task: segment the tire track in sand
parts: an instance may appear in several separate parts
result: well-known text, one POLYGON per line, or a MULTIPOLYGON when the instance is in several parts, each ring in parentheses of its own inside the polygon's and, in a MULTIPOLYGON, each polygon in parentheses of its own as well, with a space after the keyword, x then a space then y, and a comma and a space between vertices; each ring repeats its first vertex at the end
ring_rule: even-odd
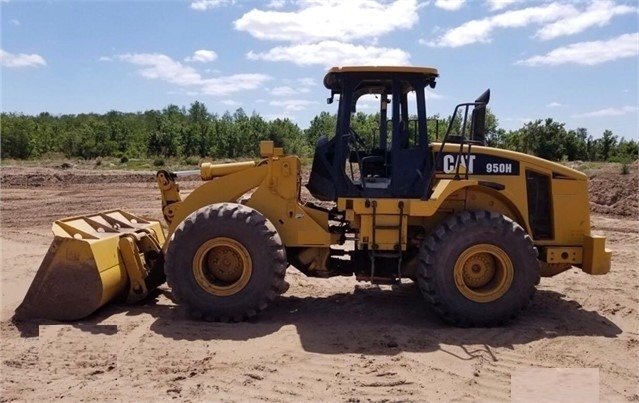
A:
POLYGON ((510 400, 511 388, 511 378, 519 369, 534 368, 551 368, 531 358, 527 354, 513 350, 507 350, 501 349, 492 353, 492 357, 488 358, 482 357, 474 367, 474 378, 470 383, 476 393, 475 398, 478 401, 506 401, 510 400))

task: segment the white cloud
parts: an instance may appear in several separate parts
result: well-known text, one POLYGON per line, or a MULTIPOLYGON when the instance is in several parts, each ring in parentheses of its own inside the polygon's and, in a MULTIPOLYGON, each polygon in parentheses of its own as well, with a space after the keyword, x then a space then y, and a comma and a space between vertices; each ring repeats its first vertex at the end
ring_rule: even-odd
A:
POLYGON ((102 62, 111 62, 114 60, 110 57, 104 56, 101 56, 98 60, 102 62))
POLYGON ((286 2, 285 0, 271 0, 266 7, 276 9, 282 8, 285 6, 286 2))
POLYGON ((503 9, 508 7, 514 4, 522 2, 524 0, 486 0, 486 4, 491 11, 495 11, 503 9))
POLYGON ((372 94, 365 94, 360 97, 357 102, 356 106, 358 111, 361 110, 376 110, 380 108, 380 100, 378 95, 372 94))
POLYGON ((532 118, 524 117, 520 117, 512 118, 514 117, 509 117, 504 120, 508 121, 512 121, 524 123, 532 122, 534 119, 532 118))
POLYGON ((420 43, 440 47, 457 47, 472 44, 478 42, 487 43, 491 41, 491 33, 498 28, 519 28, 527 26, 531 24, 541 24, 553 22, 565 17, 574 15, 578 13, 574 6, 567 4, 550 3, 542 6, 530 7, 518 10, 507 11, 503 13, 482 19, 468 21, 460 26, 449 30, 433 42, 420 40, 420 43))
POLYGON ((288 85, 286 86, 291 88, 297 93, 303 94, 311 92, 311 87, 316 85, 315 79, 306 77, 302 78, 296 79, 287 79, 281 80, 288 85))
POLYGON ((444 96, 436 93, 431 91, 431 90, 426 89, 425 94, 426 96, 426 100, 434 100, 443 99, 446 97, 444 96))
POLYGON ((608 0, 595 0, 589 5, 587 9, 575 15, 570 16, 544 26, 539 30, 535 36, 543 40, 553 39, 562 36, 577 34, 593 26, 603 26, 608 25, 614 16, 633 13, 637 13, 638 9, 636 7, 632 7, 625 5, 617 5, 614 1, 608 0))
POLYGON ((217 59, 217 55, 214 51, 210 50, 206 50, 202 49, 203 50, 198 50, 194 52, 193 56, 186 58, 185 61, 190 62, 203 62, 201 63, 211 62, 217 59))
POLYGON ((221 100, 220 103, 227 106, 234 107, 238 107, 242 105, 242 103, 241 102, 229 99, 225 100, 221 100))
MULTIPOLYGON (((608 25, 614 16, 639 12, 639 8, 626 5, 619 5, 612 0, 592 0, 589 4, 577 1, 563 3, 556 1, 537 6, 507 11, 481 19, 467 21, 461 25, 447 31, 434 41, 420 40, 421 44, 439 47, 457 47, 477 43, 488 43, 492 40, 491 35, 496 29, 515 28, 521 28, 531 25, 541 25, 535 35, 537 39, 546 40, 579 33, 591 27, 608 25)), ((520 0, 486 0, 488 6, 493 10, 498 10, 514 4, 520 0)))
POLYGON ((278 113, 265 114, 263 115, 264 119, 268 121, 283 120, 289 120, 293 122, 297 121, 296 120, 296 117, 291 113, 282 112, 278 112, 278 113))
POLYGON ((465 3, 466 0, 436 0, 435 5, 436 7, 450 11, 454 11, 459 9, 463 7, 465 3))
POLYGON ((191 89, 196 87, 202 94, 211 95, 225 95, 246 90, 250 90, 258 88, 265 82, 269 80, 269 76, 262 74, 236 74, 228 76, 211 78, 205 78, 193 67, 184 65, 180 62, 176 61, 165 55, 164 54, 128 54, 118 55, 117 58, 122 61, 127 62, 140 67, 138 73, 143 77, 162 81, 182 87, 191 89))
POLYGON ((127 54, 119 55, 117 59, 139 66, 144 66, 138 73, 143 77, 151 79, 157 79, 181 86, 190 86, 200 84, 203 80, 200 74, 193 68, 182 64, 165 55, 156 53, 154 54, 127 54))
POLYGON ((482 42, 486 43, 491 41, 490 35, 495 28, 507 28, 524 27, 530 24, 553 21, 566 15, 570 15, 576 11, 573 6, 552 3, 547 5, 536 7, 531 7, 518 10, 509 11, 490 17, 479 20, 472 20, 465 23, 458 27, 448 31, 433 44, 434 46, 455 47, 461 46, 478 42, 482 42))
MULTIPOLYGON (((377 111, 380 107, 380 100, 379 95, 375 94, 367 94, 360 97, 357 101, 357 110, 373 110, 377 111)), ((425 95, 427 101, 431 101, 445 98, 444 96, 439 94, 435 93, 426 88, 425 95)), ((416 95, 414 91, 408 93, 407 97, 409 108, 413 108, 416 103, 416 95)), ((412 110, 409 110, 409 114, 417 113, 412 110)), ((391 103, 392 101, 392 95, 391 98, 391 103)))
POLYGON ((191 2, 190 8, 195 10, 202 11, 209 9, 216 8, 235 3, 235 0, 196 0, 191 2))
POLYGON ((557 65, 570 63, 584 65, 595 65, 623 58, 639 56, 639 31, 638 33, 624 34, 610 40, 585 42, 576 43, 555 49, 544 55, 537 55, 527 59, 518 61, 516 64, 532 66, 547 65, 557 65))
POLYGON ((315 86, 316 84, 316 80, 312 78, 308 77, 304 77, 297 80, 300 86, 308 87, 315 86))
POLYGON ((576 118, 593 117, 607 117, 622 116, 631 113, 635 113, 639 112, 639 106, 624 106, 619 108, 611 108, 613 107, 598 110, 581 114, 574 115, 572 116, 576 118))
POLYGON ((271 95, 276 96, 288 96, 293 95, 297 93, 293 88, 286 86, 279 86, 281 87, 276 87, 271 90, 271 95))
POLYGON ((492 29, 490 22, 486 20, 475 20, 469 21, 458 27, 447 31, 435 41, 431 41, 423 39, 418 40, 420 44, 435 47, 458 47, 478 42, 486 42, 490 41, 487 37, 492 29))
POLYGON ((399 29, 410 29, 418 22, 418 0, 397 0, 390 2, 375 0, 300 0, 296 3, 299 8, 295 11, 280 11, 252 9, 234 22, 235 29, 246 32, 258 39, 308 43, 318 41, 333 40, 348 41, 355 39, 371 39, 399 29))
POLYGON ((554 101, 546 105, 549 108, 557 108, 566 107, 567 105, 554 101))
POLYGON ((21 24, 19 20, 15 19, 11 19, 10 22, 12 25, 17 26, 21 26, 21 24))
POLYGON ((371 46, 356 45, 334 41, 325 41, 318 43, 276 47, 262 53, 255 53, 251 50, 246 57, 251 60, 278 61, 285 61, 294 63, 301 66, 314 65, 330 66, 366 64, 371 65, 404 65, 409 64, 410 55, 401 49, 393 48, 383 48, 371 46))
POLYGON ((306 107, 310 105, 315 105, 319 103, 315 101, 304 100, 298 99, 292 99, 290 100, 274 100, 269 102, 269 106, 279 107, 283 108, 286 112, 291 112, 300 111, 306 109, 306 107))
POLYGON ((5 67, 10 68, 37 67, 42 66, 46 66, 47 63, 43 57, 37 54, 13 54, 0 49, 0 64, 5 67))

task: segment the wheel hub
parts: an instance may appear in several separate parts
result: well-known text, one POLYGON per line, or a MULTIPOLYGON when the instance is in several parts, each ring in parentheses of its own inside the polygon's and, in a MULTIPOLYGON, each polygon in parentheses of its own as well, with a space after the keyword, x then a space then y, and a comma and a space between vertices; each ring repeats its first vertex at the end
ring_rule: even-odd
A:
POLYGON ((457 260, 454 269, 454 278, 457 289, 463 296, 474 302, 486 303, 494 301, 502 297, 508 290, 513 282, 514 270, 512 262, 506 252, 497 246, 489 244, 477 244, 464 251, 457 260))
POLYGON ((212 239, 206 242, 199 247, 194 257, 192 267, 195 280, 205 291, 217 296, 230 296, 242 290, 248 283, 252 274, 252 260, 245 247, 234 239, 222 237, 212 239))
POLYGON ((487 253, 479 253, 472 256, 467 260, 462 270, 464 282, 469 288, 477 288, 486 285, 493 277, 495 273, 495 265, 491 256, 487 253))
POLYGON ((243 265, 241 256, 234 250, 226 246, 221 246, 212 249, 208 252, 206 262, 206 274, 222 281, 229 282, 237 281, 240 278, 243 271, 243 265))

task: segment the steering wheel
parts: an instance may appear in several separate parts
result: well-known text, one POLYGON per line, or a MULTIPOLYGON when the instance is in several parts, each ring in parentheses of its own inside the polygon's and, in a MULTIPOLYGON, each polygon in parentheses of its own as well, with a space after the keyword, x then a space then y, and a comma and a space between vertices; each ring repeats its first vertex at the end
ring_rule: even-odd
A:
POLYGON ((350 139, 353 139, 354 143, 355 143, 363 148, 366 148, 366 144, 363 138, 351 127, 349 129, 350 139))

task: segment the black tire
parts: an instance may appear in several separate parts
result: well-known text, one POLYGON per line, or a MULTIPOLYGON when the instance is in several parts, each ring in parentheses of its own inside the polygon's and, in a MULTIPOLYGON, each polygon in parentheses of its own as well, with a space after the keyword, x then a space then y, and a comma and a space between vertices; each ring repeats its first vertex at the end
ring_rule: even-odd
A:
POLYGON ((240 321, 254 316, 287 289, 284 279, 287 265, 286 254, 279 235, 272 223, 256 210, 240 204, 230 203, 220 203, 201 208, 190 215, 178 226, 171 238, 166 253, 165 269, 169 286, 177 303, 185 307, 193 317, 210 321, 240 321), (235 275, 233 270, 241 272, 238 279, 233 279, 235 275), (233 278, 219 279, 229 275, 233 278))
POLYGON ((532 241, 521 226, 509 218, 496 213, 485 211, 466 211, 450 217, 431 232, 421 245, 418 283, 423 295, 441 317, 445 320, 459 326, 491 326, 505 324, 529 304, 539 280, 537 253, 532 241))

